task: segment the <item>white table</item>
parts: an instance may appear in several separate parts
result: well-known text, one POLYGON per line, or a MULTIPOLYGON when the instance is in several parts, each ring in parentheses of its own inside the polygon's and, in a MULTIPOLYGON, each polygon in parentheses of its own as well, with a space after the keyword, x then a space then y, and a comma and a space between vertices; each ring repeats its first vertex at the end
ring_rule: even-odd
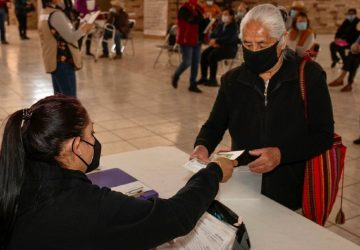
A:
MULTIPOLYGON (((360 250, 359 246, 314 223, 260 194, 260 188, 261 176, 256 174, 251 173, 244 168, 238 168, 229 182, 221 185, 217 199, 224 203, 239 215, 243 217, 248 230, 252 246, 252 250, 312 250, 350 250, 355 249, 360 250)), ((186 182, 192 174, 192 173, 183 167, 189 156, 185 153, 174 147, 157 147, 148 149, 118 154, 102 157, 101 162, 101 169, 105 169, 117 167, 129 173, 157 191, 162 198, 167 198, 175 194, 186 182)))

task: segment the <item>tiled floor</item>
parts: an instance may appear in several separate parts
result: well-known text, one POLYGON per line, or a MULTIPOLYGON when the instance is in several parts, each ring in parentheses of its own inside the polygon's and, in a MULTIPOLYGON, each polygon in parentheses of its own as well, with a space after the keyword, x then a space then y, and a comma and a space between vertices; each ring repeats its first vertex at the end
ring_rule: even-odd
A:
MULTIPOLYGON (((166 52, 160 59, 160 63, 153 69, 153 63, 159 51, 155 46, 163 41, 144 39, 139 35, 135 38, 136 55, 132 57, 130 48, 121 60, 112 60, 102 59, 96 63, 89 57, 84 57, 84 68, 77 73, 78 85, 78 96, 88 110, 95 123, 96 135, 103 145, 103 151, 104 155, 163 145, 173 145, 186 152, 190 152, 196 135, 200 127, 208 115, 217 92, 217 88, 208 88, 202 87, 204 93, 199 95, 187 92, 187 85, 188 72, 181 78, 179 89, 175 91, 170 85, 169 79, 175 68, 168 64, 166 52)), ((39 40, 36 31, 29 31, 30 41, 19 41, 15 27, 9 27, 9 46, 0 46, 0 121, 5 119, 8 114, 20 108, 28 107, 35 101, 52 93, 52 87, 49 75, 45 74, 41 58, 39 40)), ((331 89, 336 125, 336 131, 341 134, 348 149, 346 164, 343 207, 346 214, 346 224, 339 226, 334 224, 335 217, 339 204, 338 200, 327 225, 328 229, 360 245, 360 146, 352 145, 352 140, 360 136, 360 75, 351 93, 342 93, 337 89, 331 89)), ((318 62, 323 65, 328 74, 328 79, 332 80, 340 71, 340 66, 333 70, 329 68, 330 63, 329 58, 328 44, 333 35, 318 37, 322 49, 318 57, 318 62)), ((225 135, 221 146, 225 147, 230 145, 229 136, 225 135)), ((176 55, 172 57, 173 64, 177 63, 178 59, 176 55)), ((220 69, 224 72, 224 66, 220 69)))

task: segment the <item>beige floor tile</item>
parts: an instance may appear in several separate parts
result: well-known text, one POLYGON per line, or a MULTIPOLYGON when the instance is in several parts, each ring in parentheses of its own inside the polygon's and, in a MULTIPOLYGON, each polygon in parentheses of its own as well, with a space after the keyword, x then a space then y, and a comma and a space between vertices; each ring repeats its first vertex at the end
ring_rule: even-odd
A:
POLYGON ((127 142, 123 141, 117 141, 119 142, 103 143, 102 146, 102 155, 109 155, 114 154, 131 151, 136 150, 136 147, 135 147, 127 142))
POLYGON ((182 131, 184 132, 179 132, 164 134, 162 136, 176 144, 188 144, 192 146, 194 144, 197 134, 197 133, 189 131, 182 131))
POLYGON ((359 235, 360 229, 360 216, 354 218, 347 220, 346 219, 346 223, 338 226, 341 227, 341 228, 353 233, 354 234, 359 237, 360 237, 360 233, 359 235))
POLYGON ((114 130, 119 129, 132 127, 136 127, 138 125, 132 121, 128 120, 130 119, 122 118, 124 119, 120 119, 104 121, 97 122, 98 124, 108 130, 114 130))
POLYGON ((128 142, 134 146, 139 149, 141 149, 159 146, 165 146, 174 145, 174 143, 162 137, 158 136, 148 136, 150 137, 146 137, 140 138, 127 140, 127 142, 128 142))
POLYGON ((351 186, 344 187, 344 197, 347 199, 360 206, 360 182, 359 184, 349 185, 351 186))
POLYGON ((146 116, 136 117, 130 118, 130 120, 139 125, 148 125, 164 123, 168 122, 169 121, 165 119, 160 117, 161 116, 153 115, 148 115, 146 116))
POLYGON ((335 226, 328 227, 329 230, 351 241, 358 245, 360 245, 360 237, 357 237, 359 236, 353 234, 350 232, 339 227, 334 225, 335 226))
POLYGON ((155 134, 149 130, 138 126, 139 127, 126 128, 118 130, 113 130, 112 132, 117 135, 124 140, 146 137, 150 136, 154 136, 155 134))
MULTIPOLYGON (((346 199, 343 199, 343 204, 342 211, 344 212, 346 221, 347 220, 353 218, 360 215, 360 206, 351 202, 346 199)), ((328 222, 335 224, 335 220, 340 208, 340 197, 337 197, 336 201, 334 205, 331 213, 328 219, 328 222)))
POLYGON ((95 137, 102 143, 117 142, 123 140, 120 137, 113 133, 108 131, 105 131, 101 132, 97 132, 95 133, 95 137))

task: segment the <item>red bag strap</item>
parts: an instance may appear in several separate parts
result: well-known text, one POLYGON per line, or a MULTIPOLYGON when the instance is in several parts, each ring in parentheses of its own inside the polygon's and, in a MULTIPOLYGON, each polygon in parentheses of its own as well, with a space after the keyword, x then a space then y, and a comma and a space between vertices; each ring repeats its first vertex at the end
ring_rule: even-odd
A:
POLYGON ((312 60, 311 53, 310 51, 306 51, 300 63, 299 72, 299 78, 301 95, 304 103, 304 109, 305 119, 308 119, 308 115, 307 100, 307 95, 305 79, 305 73, 304 71, 306 63, 307 62, 312 60))

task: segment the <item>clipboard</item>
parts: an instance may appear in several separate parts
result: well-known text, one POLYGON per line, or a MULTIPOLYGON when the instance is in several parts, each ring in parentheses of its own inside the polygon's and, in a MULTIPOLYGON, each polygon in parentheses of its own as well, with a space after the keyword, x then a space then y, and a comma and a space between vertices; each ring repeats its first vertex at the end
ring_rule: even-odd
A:
POLYGON ((112 168, 114 169, 110 169, 88 174, 87 175, 88 179, 94 184, 100 187, 107 187, 114 191, 121 192, 129 196, 132 196, 139 199, 143 200, 147 200, 159 197, 159 193, 147 186, 143 183, 127 173, 117 168, 112 168))

